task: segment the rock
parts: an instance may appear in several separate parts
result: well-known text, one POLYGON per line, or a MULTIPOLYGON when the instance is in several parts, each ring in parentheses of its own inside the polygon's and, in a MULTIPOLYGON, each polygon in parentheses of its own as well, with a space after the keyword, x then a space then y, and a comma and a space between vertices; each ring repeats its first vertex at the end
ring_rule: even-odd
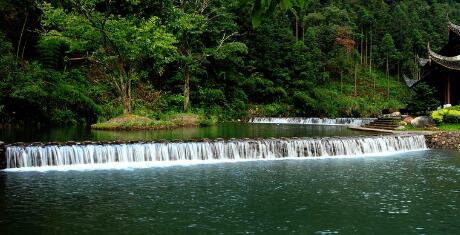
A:
POLYGON ((408 124, 412 124, 411 123, 413 119, 411 116, 408 116, 404 118, 404 122, 408 124))
POLYGON ((400 117, 401 115, 401 113, 399 112, 394 112, 390 114, 390 117, 400 117))
POLYGON ((433 125, 433 121, 430 117, 426 116, 421 116, 416 118, 411 121, 412 126, 416 128, 424 128, 428 126, 433 125))
POLYGON ((442 106, 444 107, 442 108, 449 108, 453 106, 450 104, 446 104, 442 106))
POLYGON ((399 126, 395 129, 398 130, 404 130, 406 128, 403 126, 399 126))

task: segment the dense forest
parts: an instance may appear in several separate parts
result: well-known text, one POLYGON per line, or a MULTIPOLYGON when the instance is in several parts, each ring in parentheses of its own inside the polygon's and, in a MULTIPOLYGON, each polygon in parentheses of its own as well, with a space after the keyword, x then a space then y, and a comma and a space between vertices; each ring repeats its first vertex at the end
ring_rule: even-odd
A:
POLYGON ((382 109, 405 108, 415 94, 404 85, 403 76, 418 78, 419 72, 416 57, 426 57, 428 42, 436 52, 447 42, 447 16, 454 22, 460 23, 460 3, 450 0, 330 0, 274 1, 280 4, 265 4, 271 1, 231 0, 53 0, 45 1, 23 0, 0 0, 1 21, 0 32, 0 123, 38 123, 60 125, 90 124, 128 113, 154 118, 158 118, 165 113, 191 112, 227 120, 256 116, 290 116, 365 117, 378 115, 382 109))

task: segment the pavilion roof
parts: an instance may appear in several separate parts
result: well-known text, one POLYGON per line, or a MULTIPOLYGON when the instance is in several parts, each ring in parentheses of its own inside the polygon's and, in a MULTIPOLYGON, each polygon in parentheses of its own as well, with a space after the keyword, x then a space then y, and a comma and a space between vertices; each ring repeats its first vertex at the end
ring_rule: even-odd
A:
POLYGON ((440 65, 449 69, 458 70, 460 70, 460 55, 449 57, 440 55, 432 51, 429 44, 428 45, 429 57, 430 61, 434 62, 440 65))
POLYGON ((453 23, 452 23, 449 19, 448 24, 449 31, 454 33, 460 36, 460 26, 453 23))

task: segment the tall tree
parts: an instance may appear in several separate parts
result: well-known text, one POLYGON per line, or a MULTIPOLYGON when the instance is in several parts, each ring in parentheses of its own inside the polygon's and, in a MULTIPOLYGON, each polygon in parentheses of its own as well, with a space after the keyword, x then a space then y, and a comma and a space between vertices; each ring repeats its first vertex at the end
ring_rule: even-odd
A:
POLYGON ((222 2, 216 1, 212 3, 207 0, 190 1, 180 0, 174 1, 175 9, 172 14, 168 27, 176 36, 178 40, 178 44, 177 48, 178 54, 177 59, 180 64, 180 70, 183 81, 183 94, 184 98, 183 111, 188 112, 191 105, 190 98, 191 91, 190 88, 191 77, 199 70, 203 69, 203 65, 208 62, 209 57, 221 58, 236 52, 240 52, 245 53, 247 50, 246 46, 242 43, 235 41, 234 37, 238 34, 236 25, 228 14, 220 5, 222 2))
MULTIPOLYGON (((133 83, 140 77, 145 66, 150 67, 157 72, 162 73, 164 64, 172 61, 175 50, 174 44, 176 41, 173 35, 167 32, 165 27, 161 25, 157 17, 152 17, 145 19, 122 15, 117 13, 111 1, 97 0, 72 0, 70 9, 65 10, 60 7, 54 7, 49 3, 44 3, 40 6, 43 12, 42 23, 44 30, 42 34, 42 40, 60 40, 66 43, 70 49, 70 58, 74 55, 84 55, 83 58, 89 60, 98 69, 117 92, 121 102, 122 109, 125 114, 132 112, 132 90, 133 83)), ((123 0, 124 4, 136 5, 138 1, 123 0)))
POLYGON ((387 86, 387 99, 389 99, 390 95, 390 72, 389 74, 390 65, 389 63, 391 58, 394 58, 397 51, 396 50, 392 36, 388 33, 386 33, 382 39, 381 45, 380 50, 381 48, 381 53, 384 57, 386 62, 386 66, 387 86))

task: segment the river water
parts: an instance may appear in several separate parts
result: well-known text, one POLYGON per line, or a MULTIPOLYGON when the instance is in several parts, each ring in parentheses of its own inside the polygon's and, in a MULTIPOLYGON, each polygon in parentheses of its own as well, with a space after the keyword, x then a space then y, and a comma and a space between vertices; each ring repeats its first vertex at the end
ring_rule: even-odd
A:
MULTIPOLYGON (((379 156, 361 155, 352 157, 284 159, 276 161, 242 161, 207 164, 188 164, 142 168, 130 167, 115 169, 82 168, 77 170, 52 171, 0 171, 0 234, 458 234, 460 227, 460 153, 456 151, 423 150, 379 156)), ((230 128, 211 131, 211 135, 200 135, 198 130, 185 138, 243 137, 354 136, 364 134, 341 127, 303 126, 293 125, 237 124, 240 129, 230 128)), ((132 137, 129 131, 123 135, 114 135, 132 139, 149 137, 154 138, 167 138, 168 134, 137 132, 132 137)), ((37 140, 63 141, 70 137, 63 135, 42 137, 30 135, 37 140)), ((92 140, 99 140, 96 133, 89 133, 92 140)), ((85 136, 77 135, 82 138, 73 140, 87 140, 85 136)), ((12 138, 11 142, 26 141, 12 138)), ((170 138, 180 138, 180 134, 170 138)))
POLYGON ((200 128, 181 128, 169 130, 143 131, 92 131, 87 128, 78 127, 68 128, 44 128, 40 129, 34 128, 20 128, 0 129, 0 140, 7 143, 16 142, 31 142, 38 141, 42 142, 57 141, 101 141, 122 140, 126 141, 131 140, 186 139, 196 139, 207 138, 211 139, 220 138, 260 138, 283 137, 315 137, 338 136, 346 136, 367 135, 370 133, 348 129, 346 126, 295 125, 263 124, 228 122, 213 126, 200 128))
POLYGON ((117 170, 26 172, 0 172, 0 234, 235 234, 457 234, 460 229, 460 159, 458 152, 438 151, 423 151, 382 157, 337 159, 262 161, 117 170))

